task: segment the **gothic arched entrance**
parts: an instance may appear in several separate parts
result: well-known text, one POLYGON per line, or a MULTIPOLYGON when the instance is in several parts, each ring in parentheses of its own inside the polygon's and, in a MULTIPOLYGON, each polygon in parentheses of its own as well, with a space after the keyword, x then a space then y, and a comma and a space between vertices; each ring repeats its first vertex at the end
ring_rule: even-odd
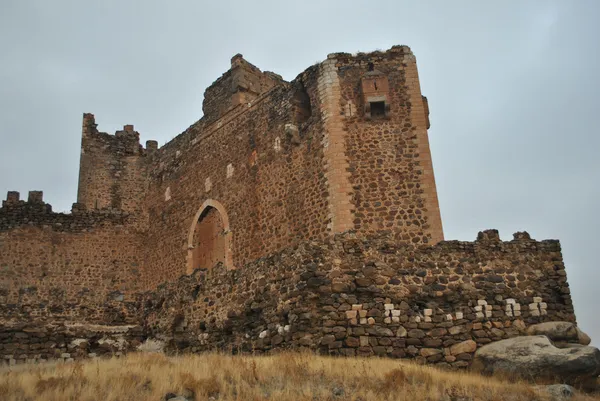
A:
POLYGON ((191 273, 198 268, 211 268, 220 262, 228 269, 233 269, 233 264, 231 250, 231 233, 229 227, 229 221, 223 205, 216 201, 209 199, 200 207, 192 222, 188 236, 187 274, 191 273))

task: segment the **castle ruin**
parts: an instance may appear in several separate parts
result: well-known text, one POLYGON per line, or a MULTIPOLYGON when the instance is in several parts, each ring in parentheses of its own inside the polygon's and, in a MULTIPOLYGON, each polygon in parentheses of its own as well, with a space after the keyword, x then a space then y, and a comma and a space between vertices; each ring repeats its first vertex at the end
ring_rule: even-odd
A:
POLYGON ((232 57, 231 68, 205 91, 202 118, 161 148, 154 140, 141 145, 133 124, 111 135, 99 131, 93 114, 84 114, 77 200, 70 213, 54 213, 39 191, 31 191, 26 202, 10 191, 0 210, 0 358, 7 363, 82 358, 134 350, 148 339, 157 339, 173 349, 195 352, 212 349, 263 352, 276 348, 307 348, 338 355, 378 355, 412 357, 457 368, 467 366, 476 345, 516 335, 529 324, 552 320, 576 321, 558 240, 534 241, 525 233, 516 233, 513 241, 502 242, 494 229, 481 232, 475 242, 444 241, 428 137, 429 111, 427 100, 421 93, 415 57, 407 46, 395 46, 384 52, 351 54, 335 52, 288 83, 272 72, 263 72, 239 55, 232 57))

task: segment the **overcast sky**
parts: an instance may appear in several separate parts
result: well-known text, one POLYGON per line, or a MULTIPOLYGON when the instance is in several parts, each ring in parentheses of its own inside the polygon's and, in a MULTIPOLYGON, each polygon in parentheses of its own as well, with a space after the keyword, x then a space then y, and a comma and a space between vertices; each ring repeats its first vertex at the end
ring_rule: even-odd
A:
POLYGON ((28 189, 41 189, 55 210, 68 210, 76 199, 82 112, 94 112, 101 131, 112 132, 126 124, 134 124, 144 140, 157 139, 161 146, 202 116, 203 90, 229 68, 231 56, 239 52, 261 69, 277 72, 288 80, 332 52, 385 50, 396 44, 409 44, 417 58, 423 93, 428 97, 431 113, 430 141, 446 239, 474 240, 479 229, 498 228, 503 239, 512 239, 512 232, 526 230, 536 239, 560 238, 579 324, 600 345, 599 239, 600 175, 600 1, 425 1, 281 1, 164 1, 0 0, 0 194, 17 189, 26 198, 28 189))

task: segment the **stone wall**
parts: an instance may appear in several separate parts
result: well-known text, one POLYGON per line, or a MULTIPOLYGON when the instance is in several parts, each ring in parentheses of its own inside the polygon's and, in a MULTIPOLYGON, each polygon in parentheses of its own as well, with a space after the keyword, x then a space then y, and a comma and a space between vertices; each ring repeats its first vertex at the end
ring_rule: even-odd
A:
POLYGON ((24 323, 18 324, 0 325, 0 366, 21 363, 67 362, 84 359, 106 356, 118 356, 126 352, 135 350, 144 342, 143 328, 136 325, 107 326, 88 324, 59 324, 35 325, 24 323))
POLYGON ((477 347, 493 341, 519 335, 530 325, 546 321, 576 321, 558 240, 534 241, 525 233, 516 233, 513 241, 501 241, 496 230, 481 232, 475 242, 443 241, 434 246, 399 244, 389 232, 363 238, 351 232, 319 241, 306 242, 249 263, 243 269, 229 270, 220 265, 212 269, 200 269, 173 282, 163 284, 153 291, 122 296, 107 295, 105 299, 83 298, 77 303, 47 304, 39 301, 40 293, 23 294, 21 303, 12 307, 20 312, 10 315, 9 306, 2 306, 3 325, 0 334, 0 356, 7 360, 46 359, 50 357, 84 358, 91 354, 131 351, 148 339, 165 342, 169 351, 196 352, 217 349, 236 352, 268 352, 272 350, 308 348, 326 354, 414 358, 421 362, 443 364, 455 368, 467 367, 477 347), (120 349, 108 347, 116 341, 120 349))
POLYGON ((27 202, 19 200, 19 194, 13 191, 0 209, 0 309, 0 319, 4 321, 46 317, 50 319, 79 318, 93 321, 111 312, 103 302, 107 299, 119 298, 138 290, 142 264, 141 246, 143 240, 128 222, 130 214, 116 210, 86 210, 79 204, 75 204, 71 213, 53 213, 51 205, 44 203, 41 192, 32 191, 27 202))
POLYGON ((215 123, 202 119, 173 141, 158 150, 151 170, 146 205, 149 215, 149 226, 146 253, 146 286, 151 288, 165 281, 173 280, 186 272, 186 261, 193 257, 194 248, 208 245, 194 241, 192 233, 207 204, 216 205, 221 218, 229 222, 222 235, 231 235, 232 267, 238 267, 261 256, 281 249, 308 238, 322 239, 327 233, 327 183, 323 173, 323 151, 320 145, 322 134, 320 117, 299 112, 302 107, 299 92, 316 101, 315 72, 311 70, 294 82, 279 84, 250 103, 236 106, 215 123))
POLYGON ((147 166, 148 160, 145 156, 149 153, 139 144, 139 133, 135 131, 133 125, 127 125, 121 130, 112 135, 98 131, 96 122, 93 114, 85 113, 83 117, 79 180, 77 202, 89 210, 100 209, 112 209, 125 211, 133 215, 132 220, 136 220, 143 227, 146 215, 142 201, 145 195, 147 166))
POLYGON ((399 233, 398 239, 415 243, 435 243, 443 239, 442 227, 428 140, 428 115, 425 111, 419 84, 415 57, 407 46, 396 46, 387 52, 377 52, 352 56, 345 53, 336 53, 329 56, 329 61, 334 61, 341 88, 341 100, 345 145, 353 205, 352 228, 359 232, 371 233, 381 230, 393 230, 399 233), (377 116, 367 113, 370 99, 385 102, 385 115, 377 116))
MULTIPOLYGON (((443 236, 427 136, 427 112, 419 87, 414 56, 407 46, 395 46, 387 51, 353 55, 342 53, 330 54, 326 60, 307 69, 290 83, 273 73, 261 71, 238 54, 231 59, 231 69, 206 90, 202 118, 160 149, 154 140, 142 147, 133 125, 127 125, 113 135, 99 131, 93 113, 83 115, 78 201, 70 215, 45 213, 40 202, 31 202, 32 220, 13 215, 25 209, 12 207, 0 212, 0 229, 8 230, 14 227, 5 222, 20 221, 39 227, 49 226, 52 231, 78 231, 104 254, 111 254, 116 259, 98 258, 106 271, 131 264, 131 246, 140 245, 135 253, 141 269, 134 273, 137 283, 150 290, 162 282, 174 280, 197 266, 198 254, 212 255, 207 260, 223 262, 227 268, 233 269, 265 255, 307 240, 319 240, 351 229, 362 235, 387 229, 396 232, 396 240, 416 244, 435 244, 443 236), (193 234, 206 206, 214 208, 223 226, 213 240, 205 241, 193 234), (115 235, 121 242, 107 242, 88 231, 109 221, 125 228, 115 235), (377 105, 382 105, 383 114, 377 116, 377 105)), ((22 263, 27 264, 30 253, 21 253, 22 263)))
POLYGON ((163 285, 144 302, 149 335, 171 339, 172 348, 195 351, 217 348, 238 351, 266 352, 272 349, 304 347, 335 355, 372 355, 416 358, 423 362, 448 364, 457 368, 467 366, 476 347, 493 341, 518 335, 529 325, 545 321, 575 321, 558 240, 534 241, 525 233, 517 233, 513 241, 501 242, 496 230, 481 232, 476 242, 443 241, 432 247, 398 244, 389 233, 364 239, 356 238, 354 234, 340 235, 322 242, 309 242, 248 264, 242 269, 230 272, 224 269, 200 270, 173 283, 163 285))

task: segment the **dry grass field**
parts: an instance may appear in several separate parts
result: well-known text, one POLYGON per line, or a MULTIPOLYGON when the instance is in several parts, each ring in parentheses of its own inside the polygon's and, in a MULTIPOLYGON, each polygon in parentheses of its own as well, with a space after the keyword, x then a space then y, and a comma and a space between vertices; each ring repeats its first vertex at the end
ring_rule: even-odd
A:
MULTIPOLYGON (((169 357, 162 354, 144 354, 140 353, 117 359, 104 359, 53 365, 21 365, 0 369, 0 399, 4 401, 13 400, 42 400, 46 401, 83 400, 123 401, 128 400, 164 400, 166 395, 171 393, 195 400, 267 400, 288 401, 319 400, 409 400, 413 401, 430 400, 461 401, 474 400, 503 400, 526 401, 551 399, 526 384, 483 377, 465 372, 459 373, 441 371, 432 367, 388 359, 349 359, 318 356, 306 353, 285 353, 269 356, 234 356, 210 354, 169 357)), ((580 394, 570 399, 580 401, 598 399, 580 394)))

